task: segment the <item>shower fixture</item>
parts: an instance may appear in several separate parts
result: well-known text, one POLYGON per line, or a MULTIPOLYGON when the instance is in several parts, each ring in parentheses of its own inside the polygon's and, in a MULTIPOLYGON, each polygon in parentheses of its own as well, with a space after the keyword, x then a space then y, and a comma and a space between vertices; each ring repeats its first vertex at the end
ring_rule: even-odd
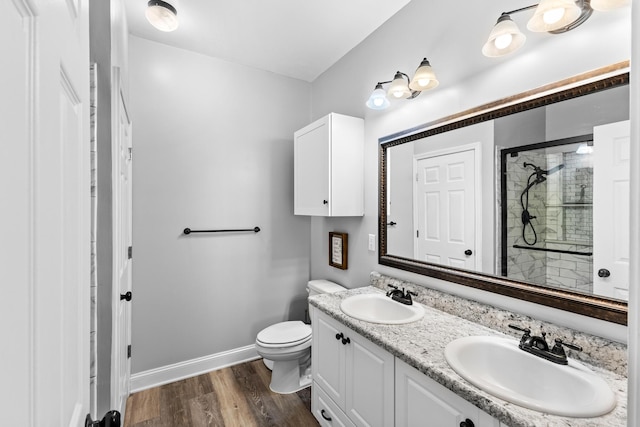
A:
POLYGON ((527 180, 527 185, 522 192, 520 198, 522 209, 521 220, 523 225, 522 230, 522 239, 527 245, 532 246, 537 243, 537 234, 531 220, 536 218, 536 216, 531 215, 528 210, 529 206, 529 191, 532 187, 545 181, 547 176, 557 172, 565 167, 563 163, 548 170, 545 170, 531 163, 525 162, 523 163, 524 168, 531 167, 535 170, 530 174, 527 180), (533 241, 531 242, 527 240, 526 233, 527 224, 529 226, 533 235, 533 241))

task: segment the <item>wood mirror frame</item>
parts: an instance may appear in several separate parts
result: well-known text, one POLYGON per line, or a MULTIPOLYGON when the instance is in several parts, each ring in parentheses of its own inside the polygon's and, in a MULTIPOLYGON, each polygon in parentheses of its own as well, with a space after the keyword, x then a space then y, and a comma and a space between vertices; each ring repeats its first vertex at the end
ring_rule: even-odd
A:
POLYGON ((443 118, 409 130, 379 139, 379 264, 523 300, 623 325, 627 325, 627 302, 554 288, 546 287, 503 277, 424 262, 398 256, 387 254, 387 149, 405 143, 414 141, 434 135, 536 108, 620 86, 629 84, 629 60, 612 65, 490 103, 443 118))

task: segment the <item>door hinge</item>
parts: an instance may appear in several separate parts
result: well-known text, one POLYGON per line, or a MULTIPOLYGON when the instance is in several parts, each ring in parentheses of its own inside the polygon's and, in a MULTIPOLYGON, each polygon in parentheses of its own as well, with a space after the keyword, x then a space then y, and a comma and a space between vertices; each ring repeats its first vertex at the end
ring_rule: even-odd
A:
POLYGON ((419 238, 419 230, 416 230, 416 238, 419 238))
POLYGON ((128 259, 132 259, 132 246, 129 246, 127 251, 128 257, 128 259))
POLYGON ((129 147, 128 150, 128 160, 131 161, 132 159, 132 147, 129 147))
POLYGON ((419 182, 419 173, 417 173, 416 172, 415 177, 416 182, 419 182))
POLYGON ((127 358, 131 358, 132 351, 132 347, 130 343, 127 347, 127 358))

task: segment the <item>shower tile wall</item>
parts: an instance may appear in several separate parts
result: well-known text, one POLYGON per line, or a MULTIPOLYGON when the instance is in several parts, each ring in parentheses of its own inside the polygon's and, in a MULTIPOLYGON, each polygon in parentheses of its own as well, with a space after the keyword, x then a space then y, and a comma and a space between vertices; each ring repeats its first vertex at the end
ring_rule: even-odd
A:
MULTIPOLYGON (((592 252, 592 203, 593 174, 591 155, 579 155, 573 152, 550 154, 531 152, 520 152, 519 156, 507 158, 507 259, 507 277, 528 281, 537 284, 546 284, 558 287, 588 292, 592 292, 592 257, 512 248, 514 244, 527 246, 522 237, 522 208, 520 196, 533 169, 523 167, 524 162, 532 163, 546 170, 562 164, 566 165, 561 172, 549 175, 546 181, 531 188, 529 195, 529 212, 536 217, 532 222, 536 230, 538 239, 534 247, 582 252, 592 252)), ((534 234, 527 232, 527 240, 532 241, 534 234)))

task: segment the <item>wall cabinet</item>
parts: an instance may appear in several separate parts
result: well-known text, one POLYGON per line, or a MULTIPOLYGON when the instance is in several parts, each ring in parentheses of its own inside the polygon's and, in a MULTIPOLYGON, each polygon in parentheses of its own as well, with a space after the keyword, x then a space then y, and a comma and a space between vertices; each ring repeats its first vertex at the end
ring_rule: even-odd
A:
POLYGON ((394 422, 394 356, 328 316, 312 308, 312 322, 314 342, 312 348, 312 367, 314 382, 312 389, 312 411, 322 426, 358 426, 385 427, 392 426, 394 422))
POLYGON ((311 306, 313 335, 312 356, 312 412, 321 426, 440 427, 500 427, 500 422, 440 384, 324 313, 311 306))
POLYGON ((294 133, 294 214, 299 215, 324 216, 363 216, 364 212, 364 158, 364 121, 358 118, 331 113, 294 133))

